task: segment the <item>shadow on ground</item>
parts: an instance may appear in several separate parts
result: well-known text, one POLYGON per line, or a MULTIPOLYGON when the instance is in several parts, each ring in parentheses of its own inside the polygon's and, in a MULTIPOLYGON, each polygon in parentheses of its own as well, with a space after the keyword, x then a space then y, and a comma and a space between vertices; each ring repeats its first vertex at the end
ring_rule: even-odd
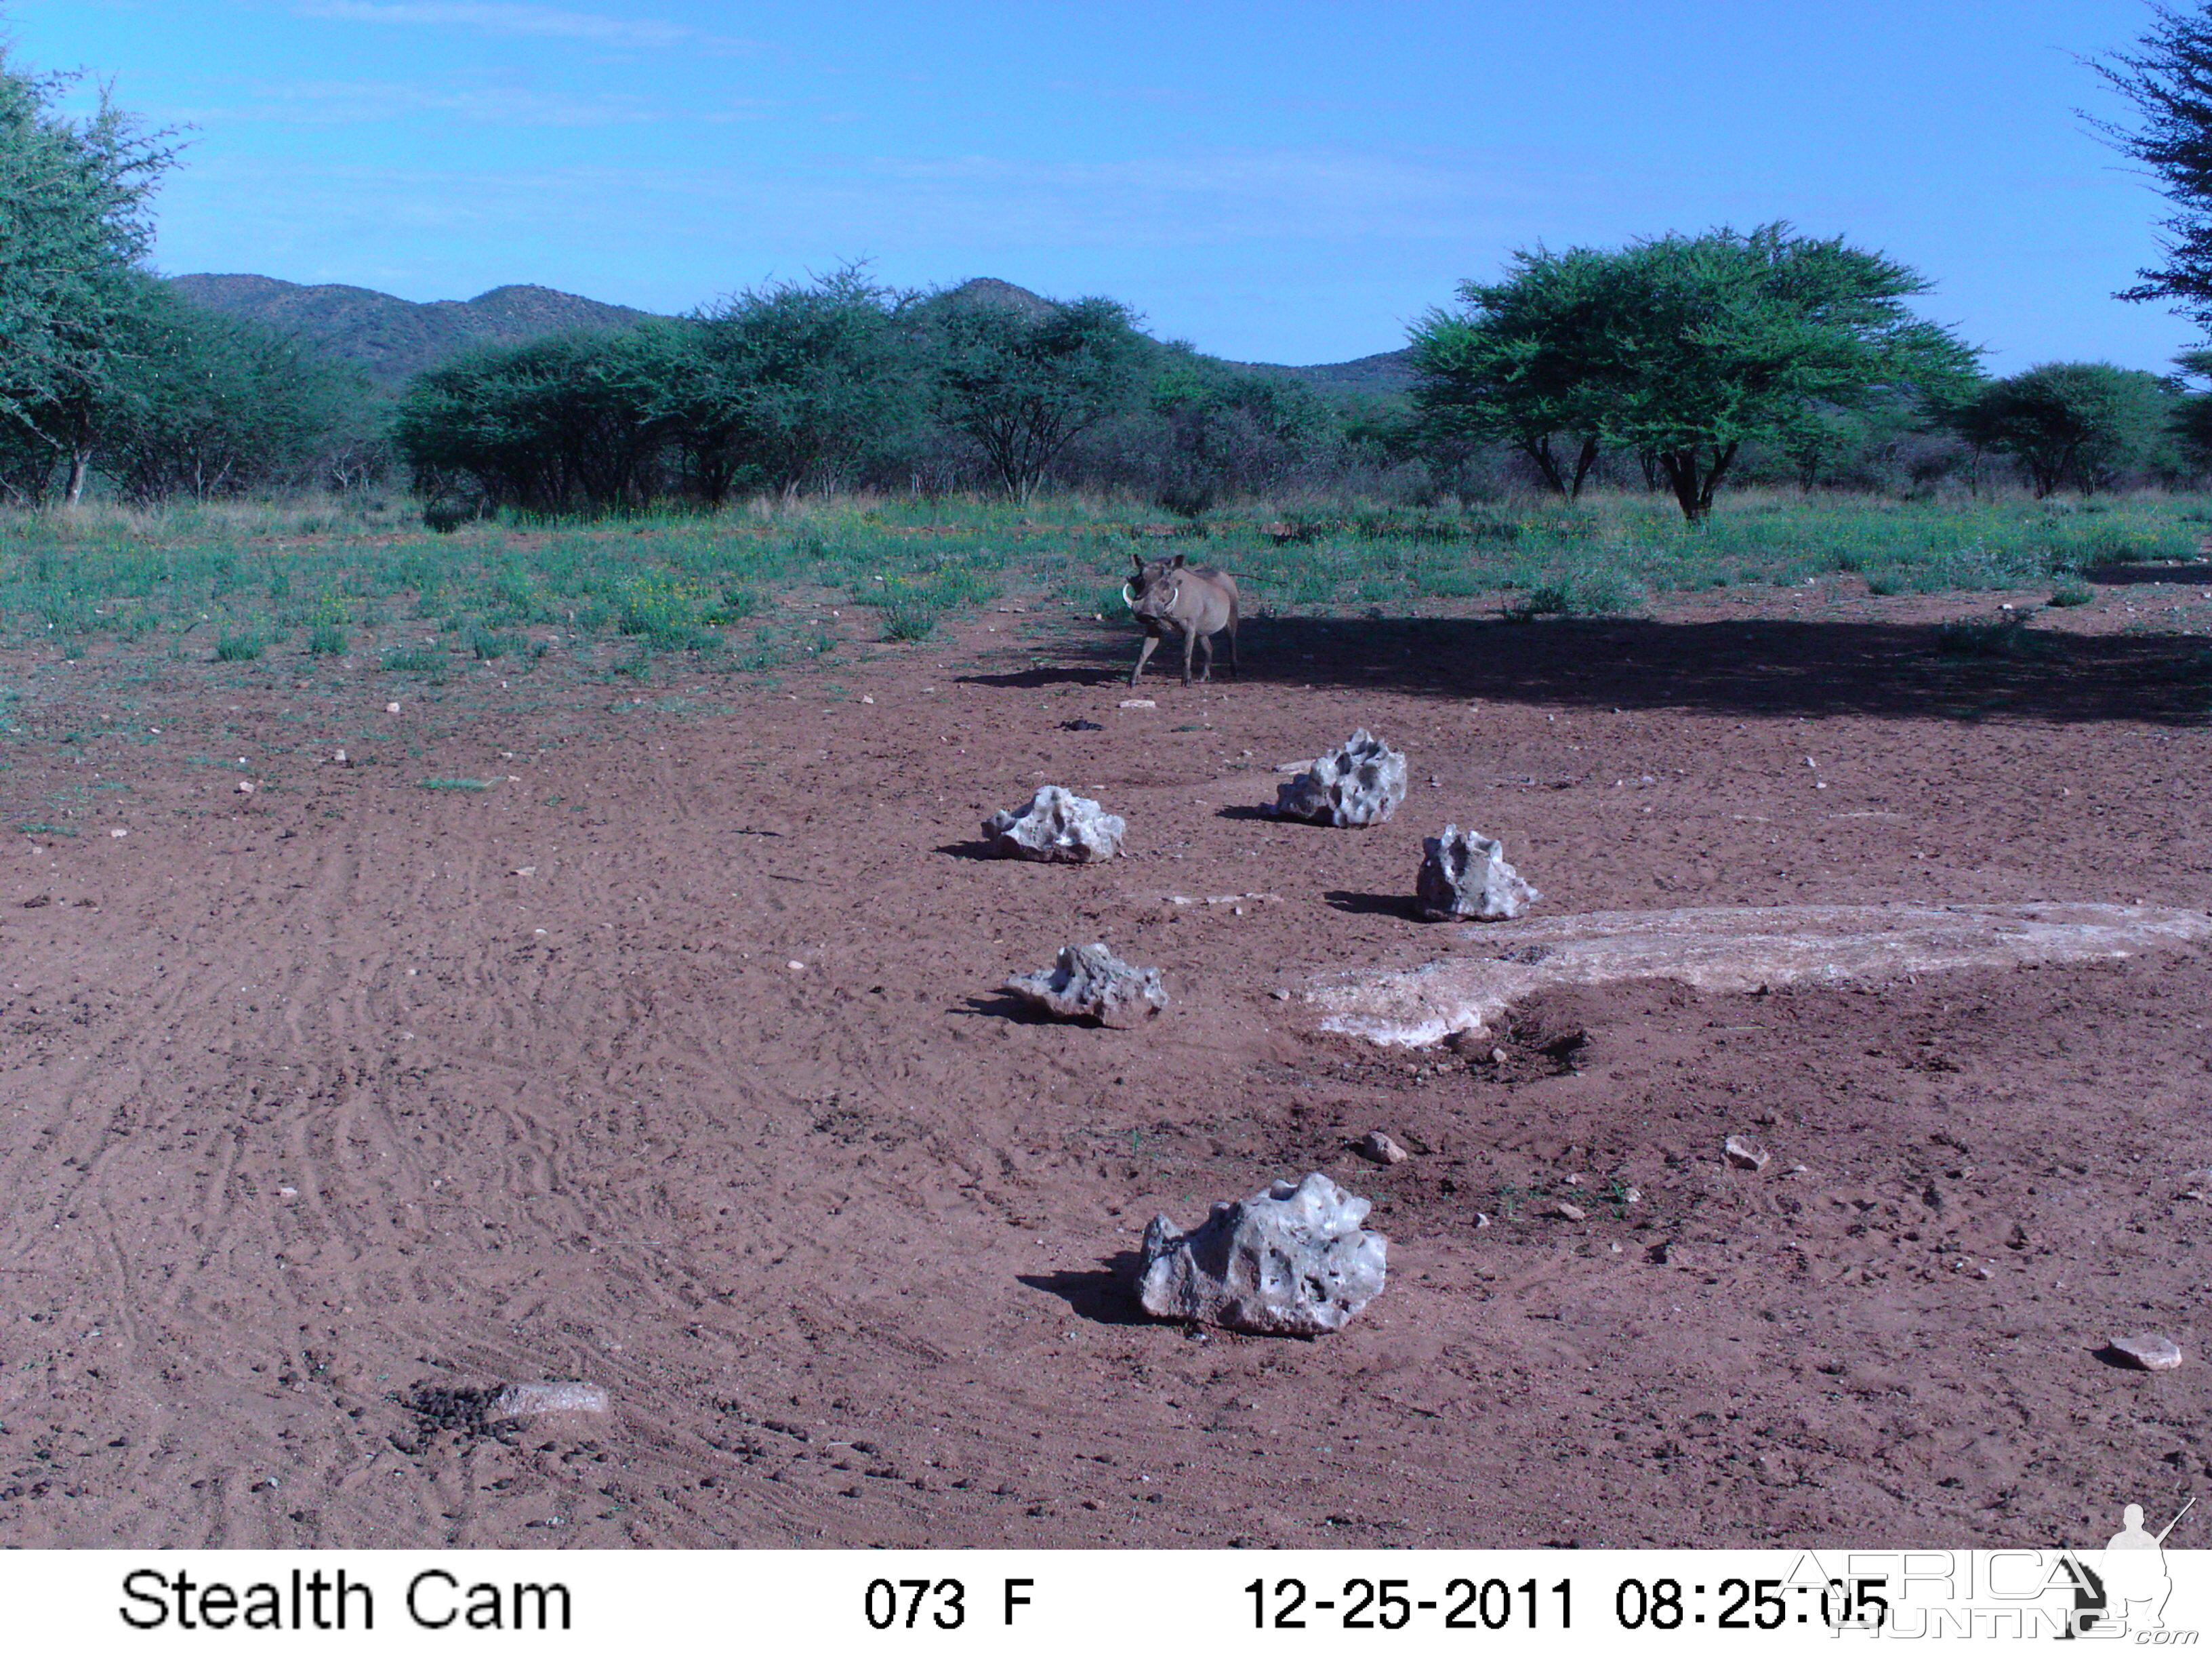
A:
POLYGON ((1017 1276, 1023 1284, 1061 1297, 1076 1316, 1095 1322, 1115 1325, 1133 1325, 1152 1323, 1131 1288, 1142 1258, 1135 1252, 1120 1252, 1100 1268, 1083 1271, 1067 1270, 1017 1276))
MULTIPOLYGON (((1945 636, 1942 624, 1773 619, 1665 622, 1645 619, 1358 618, 1254 617, 1244 625, 1243 684, 1358 689, 1504 702, 1564 703, 1623 709, 1668 708, 1741 714, 1971 720, 1990 716, 2058 722, 2131 720, 2203 726, 2212 702, 2212 641, 2181 634, 2074 635, 2034 627, 1945 636)), ((1133 659, 1134 637, 1074 633, 1048 650, 1060 663, 1014 674, 969 676, 968 683, 1007 688, 1107 683, 1113 664, 1133 659)))

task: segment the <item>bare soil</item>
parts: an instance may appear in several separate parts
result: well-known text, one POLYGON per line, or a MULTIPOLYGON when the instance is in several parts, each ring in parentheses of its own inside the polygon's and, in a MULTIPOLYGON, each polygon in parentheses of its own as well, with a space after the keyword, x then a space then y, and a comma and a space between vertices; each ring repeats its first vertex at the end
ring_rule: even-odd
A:
POLYGON ((1537 996, 1489 1047, 1407 1052, 1324 1034, 1299 992, 1312 975, 1474 948, 1409 914, 1420 840, 1449 820, 1501 836, 1550 914, 1729 904, 2071 901, 2212 904, 2206 642, 2171 621, 2198 591, 2142 585, 1989 655, 1944 655, 1933 627, 1995 603, 1871 598, 1850 586, 1673 605, 1638 621, 1255 620, 1241 684, 1122 683, 1136 641, 1004 611, 911 647, 848 646, 780 686, 696 672, 652 683, 489 664, 435 688, 345 665, 15 659, 0 800, 0 1536, 23 1546, 1995 1545, 2095 1541, 2126 1501, 2169 1514, 2207 1481, 2212 1315, 2212 973, 2200 951, 1742 995, 1652 981, 1537 996), (1146 1321, 1122 1287, 1142 1228, 1314 1169, 1368 1196, 1390 1244, 1390 1287, 1344 1334, 1315 1341, 1245 1338, 1146 1321), (1367 726, 1412 757, 1413 793, 1390 824, 1337 832, 1270 819, 1277 771, 1367 726), (1170 1011, 1134 1033, 1038 1019, 997 988, 1091 938, 1166 973, 1170 1011), (981 858, 978 822, 1051 781, 1127 817, 1130 855, 1105 867, 1042 867, 981 858), (569 1379, 605 1387, 610 1411, 501 1424, 487 1409, 498 1386, 569 1379), (2108 1338, 2146 1328, 2177 1338, 2189 1363, 2159 1375, 2112 1364, 2108 1338), (1414 1153, 1384 1170, 1349 1149, 1379 1127, 1414 1153), (1773 1151, 1757 1174, 1723 1163, 1729 1133, 1773 1151))

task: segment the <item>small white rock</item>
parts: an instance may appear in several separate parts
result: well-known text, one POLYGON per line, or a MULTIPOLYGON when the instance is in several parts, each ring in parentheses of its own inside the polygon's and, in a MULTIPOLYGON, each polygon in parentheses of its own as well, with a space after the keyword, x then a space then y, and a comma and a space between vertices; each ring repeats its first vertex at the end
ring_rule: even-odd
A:
POLYGON ((111 828, 110 834, 112 838, 119 839, 126 837, 129 833, 127 829, 120 827, 111 828))
POLYGON ((237 792, 244 795, 250 796, 255 793, 256 786, 251 781, 240 780, 237 785, 237 792))
POLYGON ((795 972, 804 971, 805 964, 802 962, 798 960, 792 960, 787 962, 787 965, 789 970, 795 972))
POLYGON ((1128 699, 1121 701, 1119 707, 1124 709, 1152 709, 1157 708, 1157 702, 1151 699, 1128 699))
POLYGON ((389 714, 398 714, 401 711, 401 704, 397 702, 390 702, 386 706, 386 712, 389 714))

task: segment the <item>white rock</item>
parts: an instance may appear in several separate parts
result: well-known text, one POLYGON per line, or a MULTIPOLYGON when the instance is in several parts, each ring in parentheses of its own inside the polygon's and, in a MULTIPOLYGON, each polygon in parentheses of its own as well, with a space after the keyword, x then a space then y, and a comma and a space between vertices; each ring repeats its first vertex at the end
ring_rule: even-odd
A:
POLYGON ((1039 787, 1030 802, 1020 808, 998 812, 982 823, 982 832, 997 855, 1032 860, 1086 863, 1110 860, 1118 854, 1127 827, 1124 818, 1104 812, 1096 800, 1079 796, 1059 786, 1039 787))
POLYGON ((1416 883, 1417 910, 1425 920, 1500 921, 1517 918, 1543 896, 1506 861, 1501 842, 1448 823, 1440 836, 1425 839, 1425 854, 1416 883))
POLYGON ((1340 1329, 1385 1287, 1387 1239, 1361 1227, 1370 1206, 1316 1171, 1297 1184, 1283 1180, 1241 1203, 1218 1202, 1206 1222, 1188 1233, 1178 1232, 1166 1215, 1156 1216, 1145 1233, 1137 1290, 1146 1310, 1162 1318, 1194 1320, 1255 1333, 1313 1335, 1340 1329))
POLYGON ((1008 978, 1006 989, 1064 1018, 1092 1018, 1110 1027, 1127 1028, 1155 1016, 1168 1002, 1158 968, 1139 969, 1115 957, 1104 942, 1061 947, 1054 968, 1008 978))
POLYGON ((2157 1333, 2142 1333, 2111 1339, 2111 1348, 2145 1370, 2166 1370, 2178 1368, 2183 1363, 2183 1353, 2179 1345, 2171 1338, 2157 1333))
POLYGON ((385 712, 390 714, 397 714, 401 712, 401 704, 396 701, 386 703, 385 712))
POLYGON ((562 1412, 606 1413, 610 1401, 605 1388, 576 1382, 544 1382, 509 1385, 502 1389, 486 1404, 485 1420, 494 1422, 562 1412))
POLYGON ((117 827, 111 829, 110 833, 112 838, 118 839, 126 838, 129 833, 127 828, 117 827))
POLYGON ((1340 827, 1362 827, 1387 821, 1407 793, 1406 756, 1389 748, 1361 728, 1340 748, 1322 755, 1304 775, 1279 786, 1276 814, 1340 827))

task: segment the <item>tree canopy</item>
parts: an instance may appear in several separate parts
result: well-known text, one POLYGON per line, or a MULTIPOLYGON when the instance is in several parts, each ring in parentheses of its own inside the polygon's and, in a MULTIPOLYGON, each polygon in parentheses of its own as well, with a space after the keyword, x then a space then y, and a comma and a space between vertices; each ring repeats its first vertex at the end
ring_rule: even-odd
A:
POLYGON ((2154 24, 2134 53, 2117 53, 2091 67, 2136 108, 2142 124, 2133 128, 2085 116, 2114 147, 2146 166, 2176 211, 2163 222, 2165 264, 2137 273, 2143 281, 2117 296, 2128 301, 2172 300, 2178 311, 2212 332, 2212 8, 2191 16, 2162 5, 2153 5, 2154 24))
POLYGON ((1904 302, 1931 287, 1907 266, 1842 240, 1798 236, 1779 222, 1743 234, 1724 228, 1694 237, 1672 234, 1615 251, 1517 252, 1505 281, 1461 285, 1462 313, 1431 313, 1412 330, 1412 349, 1423 379, 1415 397, 1430 429, 1441 436, 1474 434, 1510 441, 1531 455, 1555 489, 1571 495, 1603 442, 1651 457, 1686 518, 1701 520, 1746 441, 1785 439, 1819 410, 1854 410, 1883 391, 1932 393, 1970 380, 1977 355, 1945 329, 1916 316, 1904 302), (1551 441, 1563 434, 1575 448, 1571 483, 1551 441))
POLYGON ((68 499, 76 501, 82 488, 93 445, 95 410, 115 385, 118 346, 140 295, 143 259, 151 240, 150 195, 176 153, 167 133, 149 133, 101 93, 95 114, 79 121, 56 108, 68 77, 35 76, 15 70, 0 53, 0 415, 22 436, 69 462, 68 499))
POLYGON ((2158 376, 2102 362, 2053 362, 1989 384, 1956 409, 1952 423, 1969 443, 2012 455, 2027 472, 2038 499, 2069 486, 2087 494, 2112 487, 2130 472, 2156 465, 2169 449, 2178 398, 2172 384, 2158 376))

